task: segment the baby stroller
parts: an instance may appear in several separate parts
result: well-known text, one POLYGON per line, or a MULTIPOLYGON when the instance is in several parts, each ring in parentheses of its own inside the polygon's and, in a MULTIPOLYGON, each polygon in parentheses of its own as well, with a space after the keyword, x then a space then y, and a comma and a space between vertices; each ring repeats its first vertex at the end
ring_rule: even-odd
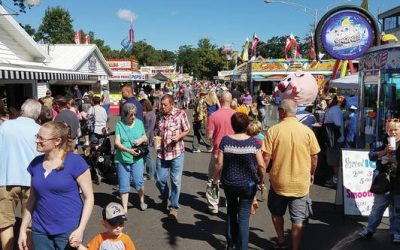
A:
POLYGON ((114 156, 112 150, 110 136, 116 133, 114 132, 110 132, 110 129, 107 127, 103 129, 101 136, 97 134, 92 134, 90 138, 90 142, 89 146, 83 146, 83 156, 90 168, 93 184, 99 185, 101 181, 105 181, 106 180, 111 182, 116 179, 116 169, 113 162, 113 158, 114 156))

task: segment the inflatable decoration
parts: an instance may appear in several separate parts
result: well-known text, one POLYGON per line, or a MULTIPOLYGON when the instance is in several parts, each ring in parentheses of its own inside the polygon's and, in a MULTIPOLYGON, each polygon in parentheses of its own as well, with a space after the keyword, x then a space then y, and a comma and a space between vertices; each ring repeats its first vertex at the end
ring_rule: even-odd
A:
POLYGON ((281 100, 286 99, 293 99, 300 105, 307 105, 312 104, 315 100, 317 96, 318 91, 318 87, 316 79, 314 78, 312 74, 301 71, 296 71, 295 73, 291 73, 278 84, 275 88, 275 96, 278 95, 280 96, 281 100))

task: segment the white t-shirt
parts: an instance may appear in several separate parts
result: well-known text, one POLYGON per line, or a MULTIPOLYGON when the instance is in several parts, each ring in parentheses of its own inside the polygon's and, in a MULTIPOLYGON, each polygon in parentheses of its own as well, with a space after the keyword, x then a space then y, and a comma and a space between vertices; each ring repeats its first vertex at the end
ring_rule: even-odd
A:
POLYGON ((98 105, 97 105, 89 108, 88 113, 88 115, 94 115, 95 117, 95 126, 94 133, 98 134, 102 134, 102 130, 105 126, 106 128, 106 124, 108 117, 106 111, 102 106, 98 105))

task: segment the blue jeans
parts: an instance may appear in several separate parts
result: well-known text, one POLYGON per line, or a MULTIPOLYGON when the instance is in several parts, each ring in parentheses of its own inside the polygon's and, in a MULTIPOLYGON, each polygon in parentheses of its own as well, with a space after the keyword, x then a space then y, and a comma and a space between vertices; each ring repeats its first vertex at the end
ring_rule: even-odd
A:
POLYGON ((149 179, 151 179, 155 178, 155 168, 153 164, 152 157, 154 153, 153 147, 149 145, 148 147, 149 153, 146 155, 145 160, 146 168, 146 172, 148 175, 149 179))
MULTIPOLYGON (((391 196, 389 192, 385 194, 374 194, 374 200, 369 217, 368 218, 368 224, 366 228, 369 232, 374 233, 375 233, 377 228, 381 222, 384 212, 386 209, 390 204, 391 196)), ((392 224, 393 226, 392 220, 392 216, 390 212, 390 232, 392 232, 392 224)))
POLYGON ((232 247, 235 245, 236 250, 243 250, 248 249, 249 229, 249 223, 250 213, 252 202, 257 190, 256 185, 254 182, 248 184, 248 186, 244 188, 240 188, 229 186, 224 186, 225 195, 227 200, 227 212, 226 231, 226 235, 228 246, 232 247))
POLYGON ((171 160, 164 160, 157 157, 156 170, 156 185, 160 192, 163 199, 168 198, 170 199, 169 209, 173 208, 178 210, 179 206, 179 200, 181 185, 181 179, 183 170, 184 160, 184 152, 176 158, 171 160), (171 185, 171 192, 170 192, 167 181, 168 181, 168 175, 170 175, 171 185))
POLYGON ((72 232, 73 231, 69 231, 65 233, 56 235, 50 235, 36 231, 33 228, 32 233, 32 237, 33 245, 34 249, 48 250, 52 250, 53 249, 57 250, 74 249, 69 246, 69 237, 72 232))
POLYGON ((390 216, 390 231, 393 235, 395 239, 400 239, 400 194, 396 193, 397 192, 392 192, 391 197, 390 216))
POLYGON ((137 161, 139 162, 129 164, 127 163, 117 163, 117 173, 118 177, 119 191, 121 194, 125 193, 129 193, 130 189, 130 185, 131 186, 137 190, 141 190, 143 188, 144 182, 143 177, 144 165, 142 160, 137 161))
POLYGON ((106 111, 108 119, 110 116, 109 117, 110 104, 105 104, 107 105, 103 105, 103 107, 106 111))

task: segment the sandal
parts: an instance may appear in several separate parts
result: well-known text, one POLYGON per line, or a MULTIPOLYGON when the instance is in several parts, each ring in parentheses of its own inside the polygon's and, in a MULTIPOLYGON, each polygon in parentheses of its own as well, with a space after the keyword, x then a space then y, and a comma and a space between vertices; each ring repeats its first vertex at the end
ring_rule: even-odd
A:
POLYGON ((274 244, 273 249, 278 250, 285 250, 289 249, 285 241, 284 241, 280 243, 279 244, 278 240, 275 240, 275 246, 274 244))

